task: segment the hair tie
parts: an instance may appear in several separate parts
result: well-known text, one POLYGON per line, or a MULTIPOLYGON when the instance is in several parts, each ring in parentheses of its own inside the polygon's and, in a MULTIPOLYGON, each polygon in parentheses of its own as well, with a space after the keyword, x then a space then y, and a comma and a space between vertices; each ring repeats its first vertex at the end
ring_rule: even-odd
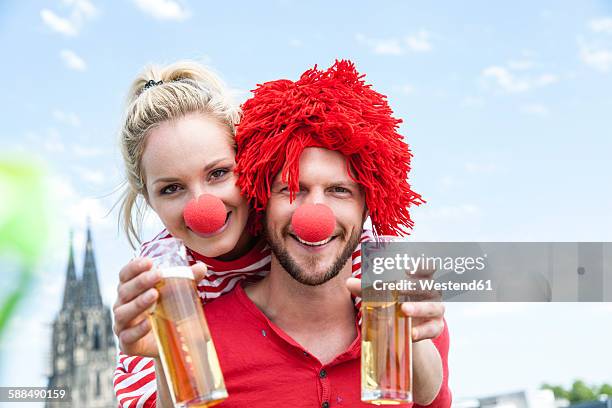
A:
POLYGON ((160 80, 156 82, 157 81, 150 79, 152 80, 147 81, 145 85, 144 86, 143 90, 146 90, 152 87, 157 85, 161 85, 163 82, 164 81, 160 80))

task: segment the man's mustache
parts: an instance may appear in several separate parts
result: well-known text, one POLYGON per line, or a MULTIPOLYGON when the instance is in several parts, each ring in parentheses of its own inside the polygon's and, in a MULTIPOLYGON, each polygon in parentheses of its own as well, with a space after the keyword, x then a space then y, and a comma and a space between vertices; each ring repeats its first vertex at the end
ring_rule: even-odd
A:
MULTIPOLYGON (((346 229, 341 227, 336 223, 337 228, 334 231, 331 236, 334 237, 346 237, 347 233, 346 229)), ((285 225, 282 230, 281 232, 283 236, 292 235, 297 236, 297 235, 291 226, 290 222, 289 224, 285 225)))

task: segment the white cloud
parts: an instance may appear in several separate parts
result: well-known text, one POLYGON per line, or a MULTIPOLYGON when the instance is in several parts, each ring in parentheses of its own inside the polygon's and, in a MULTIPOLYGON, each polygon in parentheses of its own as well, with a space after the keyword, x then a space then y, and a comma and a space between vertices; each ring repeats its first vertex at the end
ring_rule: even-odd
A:
POLYGON ((521 93, 526 92, 536 87, 543 87, 560 81, 557 75, 547 73, 534 77, 531 76, 517 75, 512 68, 501 66, 491 66, 486 68, 482 72, 482 76, 486 79, 491 80, 502 90, 508 93, 521 93))
POLYGON ((372 44, 374 54, 385 55, 400 55, 404 53, 402 48, 398 39, 389 39, 375 40, 372 44))
POLYGON ((60 17, 50 10, 44 9, 40 11, 40 15, 44 23, 50 28, 55 31, 68 36, 75 36, 78 34, 78 30, 73 22, 67 19, 60 17))
POLYGON ((96 7, 88 0, 63 0, 65 4, 66 4, 72 7, 72 18, 78 21, 86 19, 95 17, 98 13, 96 7))
POLYGON ((583 62, 588 66, 594 69, 604 73, 610 71, 612 68, 612 50, 607 49, 599 47, 589 45, 582 43, 580 45, 580 57, 583 62))
POLYGON ((366 45, 369 46, 374 53, 380 55, 400 55, 404 53, 399 40, 394 38, 386 39, 375 39, 369 38, 362 34, 357 34, 356 37, 357 41, 366 45))
POLYGON ((64 6, 69 8, 69 17, 61 17, 54 12, 48 9, 42 9, 40 15, 44 24, 48 26, 52 30, 67 36, 74 36, 78 35, 80 30, 85 22, 86 21, 97 16, 98 11, 94 5, 88 0, 63 0, 64 6))
POLYGON ((432 46, 429 40, 429 32, 422 30, 417 33, 413 35, 408 36, 404 39, 407 46, 409 50, 416 52, 428 52, 432 50, 432 46))
POLYGON ((48 129, 47 135, 44 139, 43 146, 47 152, 52 153, 63 153, 65 150, 65 146, 61 139, 59 132, 55 129, 48 129))
POLYGON ((594 32, 612 34, 612 18, 608 17, 599 17, 601 18, 594 19, 589 22, 589 26, 590 30, 594 32))
POLYGON ((85 71, 87 67, 86 62, 79 56, 74 52, 70 50, 65 49, 60 52, 60 55, 66 66, 70 69, 78 71, 85 71))
POLYGON ((552 84, 558 82, 559 80, 558 76, 551 74, 543 74, 538 77, 534 80, 534 84, 538 86, 544 86, 552 84))
POLYGON ((77 145, 72 145, 71 148, 72 149, 72 153, 80 158, 84 158, 98 156, 102 155, 103 151, 102 149, 83 146, 77 145))
POLYGON ((187 19, 190 15, 183 5, 176 1, 170 0, 134 0, 137 6, 144 12, 159 20, 170 20, 179 21, 187 19))
POLYGON ((355 37, 357 41, 368 46, 374 54, 383 55, 388 55, 397 56, 402 55, 408 52, 428 52, 432 50, 432 46, 429 40, 429 32, 422 30, 418 32, 418 33, 404 37, 403 39, 394 37, 381 39, 370 38, 362 34, 357 34, 355 37))
POLYGON ((62 281, 58 280, 52 280, 45 283, 42 288, 43 293, 47 296, 51 298, 60 298, 63 292, 64 285, 62 281))
POLYGON ((50 326, 37 315, 27 317, 17 314, 10 320, 8 333, 19 333, 19 336, 8 336, 8 340, 2 343, 2 348, 5 352, 19 350, 26 345, 32 350, 36 350, 43 349, 49 346, 47 341, 50 337, 50 326))
POLYGON ((61 110, 57 109, 53 111, 53 115, 54 119, 63 124, 70 125, 74 127, 80 127, 80 118, 75 113, 71 112, 65 112, 61 110))
POLYGON ((483 76, 487 78, 493 78, 501 89, 510 93, 518 93, 527 91, 530 87, 527 81, 516 77, 506 68, 498 66, 490 66, 483 70, 483 76))
POLYGON ((25 153, 29 151, 29 149, 22 143, 17 143, 13 142, 6 150, 5 153, 25 153))
POLYGON ((62 153, 65 151, 65 147, 63 143, 61 142, 62 141, 49 139, 50 140, 45 141, 44 146, 46 150, 50 153, 62 153))
MULTIPOLYGON (((610 44, 608 40, 610 37, 595 34, 593 37, 585 40, 581 35, 577 39, 579 47, 579 57, 582 62, 589 67, 601 72, 606 73, 612 69, 612 50, 608 45, 610 44)), ((591 20, 588 25, 591 32, 602 34, 612 34, 612 17, 602 17, 591 20)))
POLYGON ((93 170, 75 165, 74 169, 79 175, 79 176, 84 182, 99 185, 105 183, 107 180, 107 175, 103 171, 97 170, 93 170))
POLYGON ((551 113, 550 112, 549 108, 541 104, 538 104, 534 103, 532 104, 528 104, 521 106, 520 110, 524 113, 539 116, 547 116, 551 113))
MULTIPOLYGON (((59 213, 58 224, 64 226, 69 225, 74 227, 78 226, 79 230, 84 230, 85 224, 88 217, 96 224, 108 224, 113 222, 107 216, 109 209, 105 207, 99 199, 81 196, 67 178, 55 175, 49 178, 49 187, 52 192, 51 197, 54 202, 54 207, 59 213)), ((75 245, 82 241, 80 235, 75 233, 75 245)))

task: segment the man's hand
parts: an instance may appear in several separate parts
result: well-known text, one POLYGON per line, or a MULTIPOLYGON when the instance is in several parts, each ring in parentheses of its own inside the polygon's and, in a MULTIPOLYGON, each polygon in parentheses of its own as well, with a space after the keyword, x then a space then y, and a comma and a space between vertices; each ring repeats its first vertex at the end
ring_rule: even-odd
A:
MULTIPOLYGON (((435 338, 441 334, 444 328, 444 316, 445 308, 442 302, 440 293, 436 291, 411 291, 409 295, 418 297, 419 302, 402 302, 401 309, 406 316, 412 317, 412 339, 414 343, 422 340, 435 338)), ((345 282, 349 290, 354 296, 361 296, 361 280, 356 278, 350 278, 345 282)), ((431 279, 434 271, 424 270, 420 270, 409 278, 416 280, 423 279, 431 279)))
MULTIPOLYGON (((114 331, 118 338, 120 350, 127 355, 135 355, 151 357, 159 357, 159 353, 148 317, 149 310, 155 303, 160 295, 154 286, 161 280, 159 271, 152 268, 152 260, 145 258, 136 258, 122 268, 119 275, 120 282, 117 289, 117 299, 113 307, 114 323, 114 331)), ((201 263, 191 266, 196 282, 198 282, 205 276, 206 266, 201 263)))

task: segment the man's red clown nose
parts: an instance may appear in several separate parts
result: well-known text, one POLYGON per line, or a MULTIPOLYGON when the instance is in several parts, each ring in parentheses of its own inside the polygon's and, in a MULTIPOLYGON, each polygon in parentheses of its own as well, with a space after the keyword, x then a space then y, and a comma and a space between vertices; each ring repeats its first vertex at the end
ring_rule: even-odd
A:
POLYGON ((227 214, 225 206, 219 198, 209 194, 204 194, 189 201, 185 207, 183 213, 184 219, 187 226, 197 233, 208 234, 212 233, 220 229, 225 223, 227 214))
POLYGON ((330 237, 335 228, 335 217, 333 211, 327 206, 323 204, 304 204, 297 209, 293 214, 291 222, 293 230, 298 237, 304 241, 313 243, 323 241, 330 237))

